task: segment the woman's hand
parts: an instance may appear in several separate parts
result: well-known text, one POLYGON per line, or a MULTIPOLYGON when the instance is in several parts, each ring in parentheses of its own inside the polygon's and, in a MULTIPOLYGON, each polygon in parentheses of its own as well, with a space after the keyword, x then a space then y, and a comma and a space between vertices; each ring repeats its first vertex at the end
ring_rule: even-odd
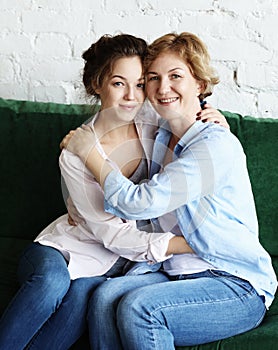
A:
POLYGON ((96 137, 92 129, 87 125, 82 125, 82 127, 78 127, 76 130, 72 130, 65 136, 60 144, 60 149, 64 148, 80 157, 83 162, 85 163, 91 150, 93 149, 96 144, 96 137))
POLYGON ((210 105, 206 103, 204 107, 206 107, 197 113, 197 117, 196 120, 200 120, 203 122, 213 122, 218 124, 229 129, 230 129, 230 127, 224 115, 219 112, 219 111, 215 109, 210 105))

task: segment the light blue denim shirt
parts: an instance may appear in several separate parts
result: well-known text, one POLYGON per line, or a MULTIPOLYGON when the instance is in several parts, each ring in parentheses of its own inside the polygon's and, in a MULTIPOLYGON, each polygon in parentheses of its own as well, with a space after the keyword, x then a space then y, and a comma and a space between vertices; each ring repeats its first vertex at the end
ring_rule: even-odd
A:
MULTIPOLYGON (((116 170, 111 172, 105 180, 105 210, 123 218, 135 220, 156 218, 168 212, 175 210, 178 225, 188 243, 197 255, 219 269, 237 276, 249 281, 260 295, 265 296, 265 302, 267 309, 273 300, 277 285, 276 275, 273 269, 270 256, 261 245, 258 238, 258 225, 253 195, 247 169, 245 155, 238 139, 228 130, 213 123, 195 122, 179 141, 174 150, 174 160, 163 168, 163 162, 168 143, 171 135, 166 123, 159 129, 154 145, 150 176, 150 181, 135 185, 116 170)), ((153 219, 155 225, 156 219, 153 219)))

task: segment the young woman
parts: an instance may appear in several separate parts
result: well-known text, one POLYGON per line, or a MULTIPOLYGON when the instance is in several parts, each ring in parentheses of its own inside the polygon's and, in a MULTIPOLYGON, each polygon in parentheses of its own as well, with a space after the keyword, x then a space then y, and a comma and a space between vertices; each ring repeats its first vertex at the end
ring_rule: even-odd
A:
POLYGON ((95 147, 95 135, 90 128, 79 128, 70 140, 65 140, 68 148, 82 159, 104 189, 106 210, 127 219, 151 219, 160 230, 171 231, 178 236, 184 236, 193 252, 174 256, 162 264, 167 281, 138 288, 129 282, 129 277, 120 277, 103 283, 94 293, 90 302, 89 317, 89 327, 95 330, 98 324, 102 325, 99 335, 99 340, 94 349, 110 349, 113 341, 113 349, 172 349, 176 346, 196 345, 226 338, 249 330, 259 325, 272 301, 277 287, 277 280, 268 254, 259 243, 257 217, 243 150, 238 140, 228 130, 213 123, 204 124, 196 120, 201 101, 212 92, 212 88, 218 81, 210 65, 210 58, 204 43, 192 33, 167 34, 151 44, 145 62, 147 96, 164 120, 157 133, 154 146, 149 182, 134 184, 117 170, 112 169, 109 163, 102 157, 95 147), (107 312, 101 313, 106 308, 107 312))
MULTIPOLYGON (((135 270, 133 274, 152 270, 153 262, 163 261, 175 253, 190 251, 184 239, 169 232, 155 233, 137 230, 135 221, 127 221, 103 211, 103 193, 101 188, 77 156, 64 149, 60 157, 61 172, 78 217, 78 223, 75 227, 69 224, 67 215, 62 216, 48 226, 25 251, 19 263, 19 278, 21 287, 0 320, 0 349, 21 350, 26 347, 34 349, 68 349, 84 331, 86 323, 87 304, 93 290, 109 277, 123 274, 129 268, 129 260, 146 262, 141 271, 135 270)), ((125 34, 113 37, 103 36, 83 54, 85 62, 83 81, 88 94, 101 102, 101 111, 93 117, 89 124, 97 134, 104 134, 98 145, 98 149, 110 162, 116 168, 121 170, 125 176, 136 182, 147 178, 151 152, 149 141, 154 139, 154 134, 157 128, 157 120, 146 117, 149 123, 144 123, 143 118, 134 120, 135 112, 144 102, 144 80, 142 68, 142 62, 147 46, 144 40, 125 34), (121 159, 116 158, 114 153, 121 153, 121 159)), ((137 276, 136 281, 144 285, 165 281, 165 276, 159 272, 137 276)))

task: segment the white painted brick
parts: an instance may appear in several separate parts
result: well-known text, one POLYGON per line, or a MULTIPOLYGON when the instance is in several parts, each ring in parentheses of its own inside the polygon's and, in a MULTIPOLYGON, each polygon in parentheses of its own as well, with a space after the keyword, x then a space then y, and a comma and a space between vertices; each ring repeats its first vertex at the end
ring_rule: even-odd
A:
POLYGON ((278 94, 272 91, 267 91, 269 92, 260 92, 258 95, 258 107, 260 111, 262 117, 277 118, 278 120, 278 94))
POLYGON ((219 0, 218 2, 220 9, 224 10, 225 11, 230 11, 237 15, 238 16, 245 16, 248 14, 252 14, 257 16, 260 17, 264 15, 271 10, 274 5, 275 1, 277 5, 277 0, 260 0, 246 1, 224 0, 219 0))
POLYGON ((79 84, 78 82, 77 82, 73 84, 64 84, 64 88, 66 92, 66 96, 67 100, 68 103, 83 104, 89 104, 91 103, 90 99, 87 95, 84 87, 80 80, 79 84))
POLYGON ((237 15, 246 15, 246 13, 251 12, 253 9, 254 11, 254 3, 258 2, 257 1, 257 0, 250 1, 246 1, 224 0, 220 0, 218 1, 219 7, 222 11, 228 11, 232 12, 237 15))
POLYGON ((14 66, 12 60, 8 57, 4 56, 0 56, 0 81, 4 81, 9 82, 14 80, 15 76, 14 66))
POLYGON ((32 0, 1 0, 1 7, 2 9, 17 10, 30 9, 32 6, 32 0))
POLYGON ((76 38, 75 39, 73 43, 73 53, 74 57, 78 58, 82 58, 81 57, 84 51, 86 51, 92 44, 94 42, 100 38, 90 35, 86 35, 88 36, 80 36, 76 38))
POLYGON ((277 13, 275 14, 269 14, 263 17, 263 18, 251 16, 247 18, 247 23, 249 27, 257 38, 257 41, 261 41, 263 44, 271 49, 272 48, 278 50, 277 32, 276 27, 278 30, 278 15, 277 13))
POLYGON ((106 0, 106 5, 105 7, 108 12, 119 11, 133 11, 137 9, 138 9, 137 2, 137 0, 106 0))
POLYGON ((251 63, 241 63, 238 68, 237 75, 239 85, 246 86, 258 89, 271 89, 278 92, 278 67, 259 63, 255 64, 251 63))
POLYGON ((46 102, 51 101, 54 95, 56 100, 59 103, 66 103, 66 92, 64 88, 60 86, 56 85, 48 86, 42 85, 44 86, 34 86, 32 89, 35 101, 39 101, 46 102))
POLYGON ((241 62, 242 61, 248 61, 255 62, 257 61, 266 62, 270 60, 272 55, 271 51, 263 47, 259 44, 255 42, 250 41, 246 41, 234 38, 227 40, 229 39, 217 40, 212 39, 208 42, 208 46, 212 57, 221 60, 228 60, 241 62))
MULTIPOLYGON (((246 40, 247 36, 247 30, 245 27, 245 23, 244 19, 240 18, 235 18, 228 14, 222 15, 224 16, 219 16, 219 13, 211 12, 213 13, 205 13, 201 16, 196 16, 196 23, 192 29, 198 28, 198 33, 201 38, 207 38, 202 40, 210 41, 212 37, 215 38, 221 42, 222 39, 239 39, 246 40)), ((185 27, 187 23, 189 15, 183 22, 185 27)))
POLYGON ((27 82, 21 82, 20 85, 17 81, 11 83, 7 83, 5 82, 0 84, 0 96, 5 99, 28 100, 30 99, 29 91, 29 87, 27 82))
POLYGON ((193 11, 200 10, 211 10, 213 7, 213 0, 196 0, 192 1, 176 0, 159 0, 158 3, 158 8, 162 10, 171 10, 175 9, 182 10, 189 10, 193 11))
POLYGON ((62 34, 50 33, 40 33, 35 40, 34 45, 34 53, 37 55, 55 57, 66 57, 64 56, 70 57, 71 55, 71 45, 69 40, 66 35, 62 34))
MULTIPOLYGON (((43 9, 59 11, 61 10, 65 12, 71 9, 71 4, 69 0, 58 0, 60 1, 54 0, 35 0, 33 4, 33 7, 36 9, 43 9)), ((82 0, 78 2, 81 2, 85 0, 82 0)))
POLYGON ((80 78, 80 71, 82 67, 82 63, 76 60, 74 61, 68 61, 54 60, 48 59, 50 60, 37 61, 33 61, 32 66, 27 68, 28 69, 23 69, 23 75, 28 76, 32 80, 36 80, 41 82, 44 81, 48 82, 53 81, 59 83, 59 81, 74 81, 80 78))
POLYGON ((62 33, 75 34, 77 30, 84 33, 87 33, 89 29, 90 14, 84 12, 81 17, 80 14, 75 12, 58 13, 51 11, 23 11, 22 16, 23 27, 23 31, 28 33, 51 32, 62 33))
POLYGON ((255 0, 251 1, 217 0, 80 0, 0 0, 0 95, 6 98, 25 99, 72 103, 83 103, 87 101, 82 84, 82 71, 84 62, 81 58, 82 52, 101 36, 106 33, 113 34, 124 32, 140 36, 149 41, 163 34, 174 31, 190 31, 197 34, 206 42, 215 66, 220 76, 221 82, 215 89, 213 96, 209 98, 217 107, 237 112, 243 115, 266 116, 278 116, 277 110, 278 68, 278 42, 277 38, 278 0, 255 0))
POLYGON ((32 51, 31 38, 29 37, 25 34, 9 32, 8 34, 3 36, 4 37, 0 37, 0 43, 1 53, 10 55, 17 54, 30 54, 32 51))
POLYGON ((21 24, 20 19, 17 13, 10 11, 2 11, 1 9, 0 14, 0 30, 11 30, 15 32, 20 30, 21 28, 21 24))
POLYGON ((106 15, 104 20, 108 22, 107 23, 104 28, 103 23, 104 18, 98 17, 94 17, 94 27, 97 37, 107 33, 110 34, 119 34, 120 32, 127 33, 139 36, 144 38, 148 40, 152 40, 172 30, 169 24, 169 19, 165 16, 149 16, 139 15, 122 17, 118 15, 106 15), (105 33, 103 30, 105 27, 105 33), (119 23, 121 24, 119 28, 119 23))
POLYGON ((222 110, 226 110, 244 115, 248 114, 253 115, 259 117, 256 105, 256 96, 253 92, 241 91, 234 85, 229 84, 223 83, 218 84, 215 88, 212 96, 208 98, 208 102, 212 104, 213 106, 218 108, 222 110))
POLYGON ((232 62, 212 61, 212 65, 216 72, 219 78, 221 83, 225 82, 227 84, 233 85, 235 84, 234 77, 234 72, 236 71, 237 67, 237 65, 236 64, 232 62))
MULTIPOLYGON (((105 0, 71 0, 71 7, 73 11, 80 10, 80 9, 87 10, 99 11, 99 10, 103 9, 105 0)), ((65 0, 68 1, 69 3, 69 0, 65 0)), ((54 1, 56 0, 52 0, 54 1)), ((121 4, 121 1, 120 2, 121 4)))

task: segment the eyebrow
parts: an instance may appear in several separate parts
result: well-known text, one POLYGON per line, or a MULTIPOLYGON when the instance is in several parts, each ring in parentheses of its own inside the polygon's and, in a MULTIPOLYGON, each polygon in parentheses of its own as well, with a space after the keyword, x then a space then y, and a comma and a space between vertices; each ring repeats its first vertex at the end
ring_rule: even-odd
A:
POLYGON ((114 75, 110 78, 112 79, 115 78, 119 78, 125 80, 126 80, 126 78, 120 75, 114 75))
MULTIPOLYGON (((127 79, 124 77, 120 75, 114 75, 110 78, 112 79, 115 78, 119 78, 126 81, 127 79)), ((144 76, 143 76, 139 78, 138 77, 138 81, 144 80, 144 76)))
MULTIPOLYGON (((184 71, 184 69, 179 67, 178 67, 171 69, 167 72, 170 73, 176 70, 180 70, 184 71)), ((159 73, 155 72, 149 71, 151 72, 147 72, 147 76, 148 74, 159 75, 157 74, 159 73)))

